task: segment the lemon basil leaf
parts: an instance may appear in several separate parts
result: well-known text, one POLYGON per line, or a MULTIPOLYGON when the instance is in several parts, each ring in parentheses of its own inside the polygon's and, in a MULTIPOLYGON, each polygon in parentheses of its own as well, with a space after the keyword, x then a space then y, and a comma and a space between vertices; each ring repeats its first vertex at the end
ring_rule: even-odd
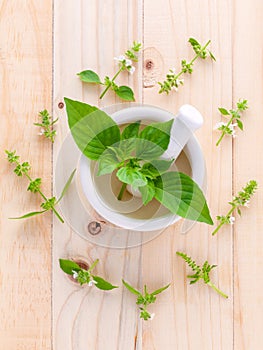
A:
POLYGON ((89 158, 95 160, 99 159, 100 155, 104 152, 106 148, 120 141, 120 131, 118 126, 112 119, 112 118, 102 111, 93 106, 77 101, 65 98, 66 109, 68 117, 68 123, 73 137, 81 152, 89 158))
POLYGON ((130 87, 126 86, 119 86, 114 90, 117 95, 122 99, 126 101, 135 101, 133 90, 130 87))
POLYGON ((143 186, 145 186, 147 183, 147 178, 137 169, 139 168, 133 168, 129 166, 125 166, 125 167, 120 168, 117 173, 117 176, 120 181, 124 183, 129 184, 133 187, 136 188, 143 186))
POLYGON ((188 176, 182 173, 178 172, 167 172, 155 180, 155 198, 163 205, 171 211, 171 212, 187 219, 206 223, 211 225, 213 224, 205 198, 201 190, 197 184, 188 176))
POLYGON ((172 125, 174 120, 172 119, 167 122, 158 123, 154 123, 145 127, 141 132, 138 137, 136 141, 136 156, 141 159, 152 160, 150 159, 155 159, 162 155, 168 147, 170 140, 170 133, 172 125))
POLYGON ((79 77, 81 81, 88 83, 102 84, 98 75, 98 74, 91 70, 86 70, 77 74, 79 77))
POLYGON ((97 283, 93 284, 99 289, 104 290, 111 290, 119 287, 117 286, 115 286, 108 282, 102 278, 98 276, 92 276, 93 280, 97 283))
POLYGON ((148 179, 148 181, 147 185, 140 187, 139 186, 139 190, 142 196, 143 204, 146 205, 154 198, 155 192, 155 187, 154 182, 148 179))

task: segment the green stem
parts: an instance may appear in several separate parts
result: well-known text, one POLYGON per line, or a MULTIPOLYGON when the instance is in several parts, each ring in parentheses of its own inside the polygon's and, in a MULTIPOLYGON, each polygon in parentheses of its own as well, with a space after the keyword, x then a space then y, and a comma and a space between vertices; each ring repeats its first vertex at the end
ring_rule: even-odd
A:
POLYGON ((92 264, 88 270, 88 272, 91 272, 95 267, 98 263, 99 261, 99 259, 96 259, 92 264))
MULTIPOLYGON (((212 235, 215 235, 224 224, 224 222, 221 222, 217 227, 212 233, 212 235)), ((226 217, 230 216, 236 208, 235 206, 233 207, 232 207, 226 215, 226 217)))
MULTIPOLYGON (((216 144, 216 146, 218 146, 222 140, 226 133, 226 132, 227 131, 223 130, 221 135, 216 144)), ((234 118, 233 116, 232 116, 225 127, 226 130, 228 128, 232 122, 234 118)))
MULTIPOLYGON (((221 135, 216 144, 216 146, 218 146, 222 140, 226 133, 225 130, 223 130, 221 135)), ((230 125, 234 119, 235 117, 235 115, 232 115, 232 116, 228 122, 225 128, 227 129, 230 125)), ((237 113, 240 113, 240 111, 238 108, 237 113)))
POLYGON ((224 293, 212 283, 210 282, 206 283, 212 288, 219 294, 223 297, 226 298, 228 298, 228 296, 224 293))
MULTIPOLYGON (((117 77, 123 69, 123 64, 114 76, 111 81, 112 82, 114 82, 117 77)), ((108 85, 105 89, 101 94, 99 98, 102 99, 111 86, 112 85, 108 85)))
MULTIPOLYGON (((189 65, 191 65, 195 62, 198 57, 200 57, 200 53, 198 54, 196 54, 194 58, 189 62, 189 65)), ((183 70, 182 70, 174 77, 174 81, 175 81, 183 74, 183 70)), ((210 44, 211 40, 210 40, 203 46, 205 47, 201 48, 200 52, 204 51, 209 44, 210 44)))
MULTIPOLYGON (((63 219, 54 207, 55 206, 51 206, 52 210, 59 220, 63 223, 64 223, 64 220, 63 219)), ((38 191, 38 192, 45 201, 49 200, 48 199, 42 192, 39 188, 38 191)), ((30 182, 33 181, 31 177, 27 174, 29 173, 25 173, 25 175, 30 182)), ((15 163, 19 165, 19 163, 17 162, 15 163)))
POLYGON ((123 196, 125 190, 127 186, 127 184, 125 183, 123 183, 120 191, 117 198, 119 200, 121 200, 123 196))

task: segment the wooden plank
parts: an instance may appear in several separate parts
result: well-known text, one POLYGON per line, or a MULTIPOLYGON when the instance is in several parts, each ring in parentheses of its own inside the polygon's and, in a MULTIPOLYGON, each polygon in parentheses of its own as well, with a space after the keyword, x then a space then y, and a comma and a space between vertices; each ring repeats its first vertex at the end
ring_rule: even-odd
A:
POLYGON ((263 208, 262 197, 262 179, 263 167, 261 159, 261 153, 263 148, 262 133, 263 128, 262 111, 262 96, 263 88, 262 73, 262 54, 263 44, 262 39, 263 31, 262 24, 263 2, 255 0, 249 3, 245 1, 235 1, 234 19, 233 76, 233 103, 242 98, 248 99, 249 107, 243 118, 244 124, 244 132, 239 132, 234 144, 234 194, 238 191, 251 179, 257 180, 259 184, 259 190, 251 202, 250 208, 242 210, 242 217, 237 219, 234 229, 234 263, 235 269, 234 292, 235 312, 234 316, 235 326, 234 349, 260 349, 263 343, 262 324, 263 302, 262 292, 263 282, 261 267, 263 262, 262 254, 263 244, 262 233, 263 225, 262 212, 263 208), (242 25, 245 20, 248 21, 246 26, 242 25))
MULTIPOLYGON (((0 340, 1 348, 10 350, 25 349, 51 349, 51 299, 50 282, 51 266, 50 262, 51 244, 51 214, 24 221, 12 221, 7 218, 11 216, 18 216, 24 213, 38 208, 41 202, 39 196, 25 192, 28 185, 26 179, 18 179, 12 172, 12 167, 1 155, 1 178, 0 189, 1 195, 0 208, 1 212, 0 231, 0 340)), ((33 176, 42 177, 44 192, 49 196, 51 191, 51 149, 50 142, 37 136, 39 130, 32 124, 38 120, 38 112, 44 108, 51 109, 52 45, 52 1, 10 1, 0 1, 0 73, 2 78, 0 85, 0 125, 2 132, 0 143, 1 152, 6 149, 16 149, 22 160, 31 162, 33 176)))
MULTIPOLYGON (((133 349, 137 342, 137 349, 140 349, 140 334, 137 311, 134 307, 134 300, 128 293, 121 288, 110 293, 105 293, 92 289, 76 287, 60 270, 58 266, 58 258, 76 257, 80 256, 90 262, 97 258, 101 259, 96 272, 116 284, 120 284, 122 277, 139 284, 140 248, 125 251, 100 247, 92 244, 82 239, 72 230, 54 220, 53 253, 53 341, 54 349, 129 349, 133 349)), ((55 163, 62 143, 68 131, 66 120, 65 111, 57 108, 58 103, 62 101, 63 96, 79 99, 95 105, 104 106, 120 101, 111 93, 107 94, 103 100, 98 100, 99 92, 97 87, 85 86, 76 78, 76 73, 84 69, 92 69, 98 72, 102 77, 108 73, 111 77, 117 69, 113 62, 113 57, 123 53, 134 40, 141 40, 142 10, 141 1, 78 1, 60 1, 56 0, 54 11, 55 51, 54 74, 54 113, 60 116, 59 142, 55 146, 54 159, 55 163)), ((137 82, 137 77, 132 77, 124 74, 119 78, 119 83, 129 83, 135 90, 137 100, 141 101, 141 87, 137 82)))
MULTIPOLYGON (((197 223, 187 235, 180 234, 180 226, 176 225, 165 231, 162 236, 143 247, 143 280, 151 283, 152 289, 172 280, 172 286, 154 307, 156 314, 154 321, 144 325, 143 336, 143 349, 231 349, 233 340, 232 310, 232 246, 231 229, 226 229, 222 236, 211 238, 212 228, 197 223), (230 297, 229 301, 223 300, 206 286, 200 285, 188 286, 185 276, 189 271, 175 254, 177 250, 184 251, 196 258, 197 262, 202 263, 207 259, 212 263, 218 264, 218 270, 212 274, 214 280, 230 297)), ((147 53, 147 59, 152 62, 144 76, 151 76, 157 79, 163 79, 169 68, 175 67, 180 68, 180 59, 192 57, 192 50, 188 48, 187 39, 192 36, 204 43, 210 38, 212 42, 211 49, 217 58, 217 63, 197 61, 192 76, 185 77, 185 85, 179 91, 168 96, 158 94, 158 86, 144 88, 144 102, 157 105, 175 113, 183 103, 191 103, 201 111, 205 120, 204 125, 197 135, 203 149, 207 165, 208 179, 207 196, 214 218, 231 195, 232 175, 232 157, 231 140, 226 140, 221 148, 216 149, 215 144, 218 135, 213 131, 213 125, 221 119, 217 113, 217 107, 223 104, 231 104, 232 99, 231 60, 232 62, 231 17, 232 10, 231 1, 209 2, 204 6, 203 1, 162 1, 162 6, 157 2, 144 0, 144 45, 151 48, 152 55, 147 53)))

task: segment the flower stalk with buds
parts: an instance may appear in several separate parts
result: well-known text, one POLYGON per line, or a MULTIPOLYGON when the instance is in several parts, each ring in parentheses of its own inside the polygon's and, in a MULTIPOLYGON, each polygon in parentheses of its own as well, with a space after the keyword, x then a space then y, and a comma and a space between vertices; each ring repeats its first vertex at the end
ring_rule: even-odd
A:
POLYGON ((250 180, 242 190, 233 199, 229 204, 231 205, 231 208, 225 216, 224 215, 220 216, 217 216, 217 220, 220 222, 216 229, 212 232, 212 235, 215 235, 220 229, 224 224, 234 224, 235 218, 236 217, 232 216, 233 212, 237 209, 238 214, 241 216, 241 212, 240 208, 243 207, 248 207, 250 202, 250 200, 257 188, 257 182, 254 180, 250 180))
POLYGON ((236 136, 236 132, 235 128, 236 126, 241 130, 243 131, 243 124, 241 120, 241 112, 245 111, 248 107, 248 101, 244 99, 237 102, 236 106, 238 107, 234 110, 228 110, 224 108, 218 108, 219 112, 224 116, 226 117, 230 116, 228 122, 220 122, 216 124, 214 129, 217 130, 221 131, 221 135, 216 144, 216 146, 218 146, 222 140, 225 135, 229 135, 233 137, 234 139, 236 136))

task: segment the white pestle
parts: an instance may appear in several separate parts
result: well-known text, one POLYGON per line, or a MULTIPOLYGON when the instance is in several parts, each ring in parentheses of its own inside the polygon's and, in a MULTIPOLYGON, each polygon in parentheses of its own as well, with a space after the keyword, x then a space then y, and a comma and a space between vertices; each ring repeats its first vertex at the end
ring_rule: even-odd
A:
MULTIPOLYGON (((184 104, 186 105, 181 106, 172 126, 170 136, 170 142, 168 148, 164 153, 161 158, 164 159, 172 159, 176 160, 187 143, 192 134, 203 125, 203 118, 200 112, 196 108, 188 104, 184 104)), ((126 189, 136 197, 141 197, 141 194, 139 190, 134 190, 129 184, 126 189)))

